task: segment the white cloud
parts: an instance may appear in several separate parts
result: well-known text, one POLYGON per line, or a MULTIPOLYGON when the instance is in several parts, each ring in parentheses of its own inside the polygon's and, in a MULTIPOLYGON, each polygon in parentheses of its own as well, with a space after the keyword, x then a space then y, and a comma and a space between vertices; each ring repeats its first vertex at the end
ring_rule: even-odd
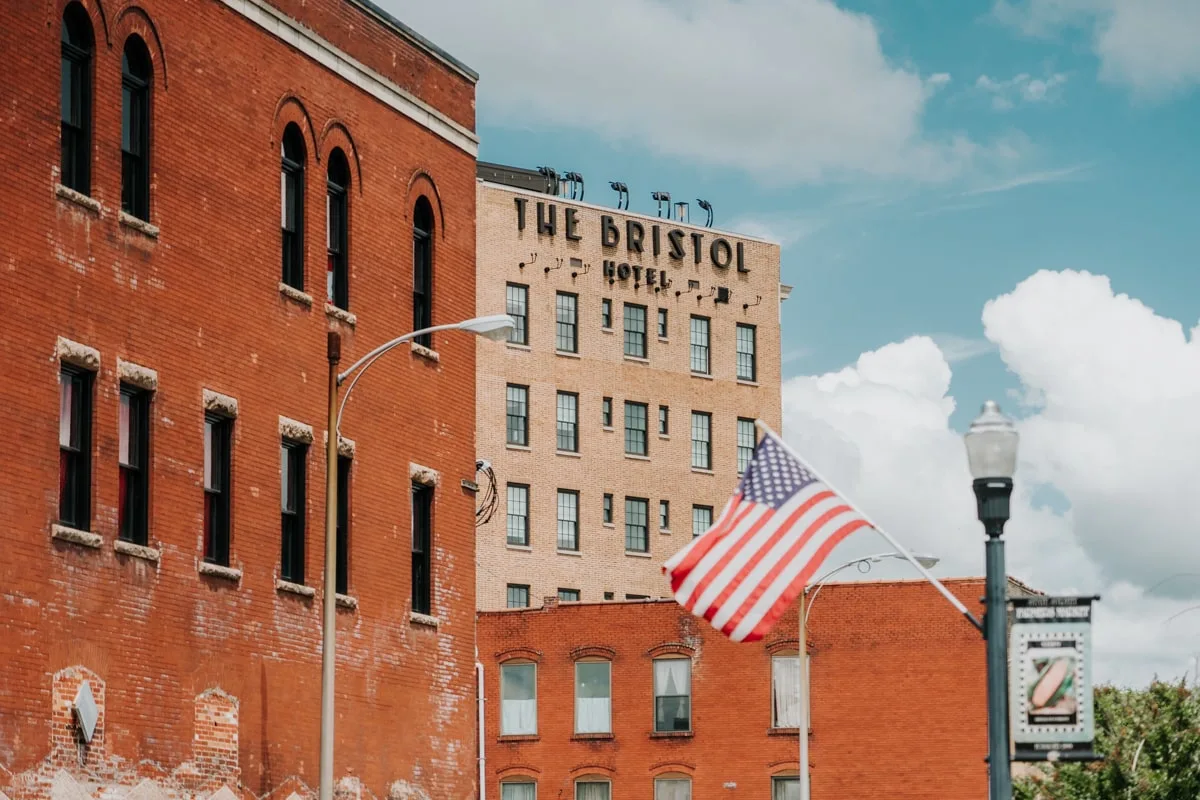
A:
POLYGON ((728 224, 728 228, 741 234, 760 238, 777 243, 784 247, 788 247, 809 237, 826 227, 828 223, 823 219, 794 212, 769 212, 738 217, 728 224))
POLYGON ((512 125, 546 125, 591 132, 614 141, 629 141, 665 156, 738 169, 770 183, 834 180, 855 176, 942 179, 956 175, 969 164, 1006 155, 963 135, 931 136, 922 125, 927 99, 950 80, 946 73, 923 75, 886 58, 875 22, 867 15, 842 9, 832 0, 615 0, 598 5, 547 0, 465 0, 437 3, 402 3, 397 0, 380 0, 384 6, 480 71, 479 108, 490 122, 512 125))
POLYGON ((1049 183, 1055 183, 1071 179, 1092 167, 1089 163, 1062 168, 1036 171, 1018 174, 980 185, 963 192, 961 196, 972 196, 1004 192, 1028 186, 1049 183))
MULTIPOLYGON (((1155 674, 1177 676, 1188 670, 1200 629, 1200 610, 1165 623, 1172 614, 1200 603, 1200 578, 1162 581, 1200 562, 1200 505, 1193 500, 1200 474, 1200 325, 1188 335, 1177 321, 1162 318, 1136 300, 1114 293, 1106 277, 1070 271, 1037 273, 984 307, 985 333, 1036 404, 1019 423, 1022 446, 1012 518, 1006 533, 1009 573, 1051 593, 1101 593, 1096 625, 1096 664, 1101 679, 1142 684, 1155 674), (1036 500, 1051 485, 1070 506, 1063 511, 1036 500)), ((983 568, 983 537, 975 512, 962 437, 948 425, 956 403, 949 393, 951 367, 931 337, 915 337, 861 355, 856 364, 836 373, 792 379, 784 384, 784 436, 844 493, 914 551, 933 551, 943 559, 936 572, 943 575, 979 575, 983 568)), ((878 539, 864 533, 849 539, 828 563, 886 548, 878 539)))
POLYGON ((976 358, 996 351, 996 345, 986 339, 965 337, 954 334, 942 333, 938 334, 931 334, 931 338, 941 351, 944 358, 951 365, 976 358))
POLYGON ((996 80, 986 75, 982 75, 976 80, 975 88, 991 98, 992 107, 997 110, 1011 110, 1019 104, 1035 104, 1056 101, 1061 95, 1061 89, 1068 80, 1065 73, 1054 73, 1042 78, 1035 78, 1027 73, 1021 73, 1008 80, 996 80))
POLYGON ((1200 84, 1200 48, 1195 44, 1200 37, 1200 4, 1193 0, 1027 0, 1021 4, 1013 0, 997 0, 993 12, 996 18, 1032 36, 1048 36, 1066 27, 1081 28, 1091 33, 1093 50, 1101 62, 1100 77, 1107 82, 1128 86, 1143 98, 1156 99, 1200 84))

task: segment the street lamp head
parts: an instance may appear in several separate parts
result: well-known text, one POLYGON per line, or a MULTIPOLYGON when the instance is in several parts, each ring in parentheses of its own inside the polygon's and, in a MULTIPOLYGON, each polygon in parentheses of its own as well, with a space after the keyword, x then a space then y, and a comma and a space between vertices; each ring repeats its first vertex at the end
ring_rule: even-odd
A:
POLYGON ((965 436, 969 465, 972 476, 976 479, 1011 479, 1016 469, 1018 434, 1011 419, 1004 415, 994 401, 989 400, 984 404, 981 414, 974 420, 965 436))
POLYGON ((914 554, 915 559, 924 569, 929 569, 937 565, 941 559, 937 556, 925 554, 914 554))
POLYGON ((510 331, 516 327, 515 319, 506 314, 495 314, 474 318, 465 321, 456 326, 460 329, 474 333, 494 341, 502 341, 508 338, 510 331))

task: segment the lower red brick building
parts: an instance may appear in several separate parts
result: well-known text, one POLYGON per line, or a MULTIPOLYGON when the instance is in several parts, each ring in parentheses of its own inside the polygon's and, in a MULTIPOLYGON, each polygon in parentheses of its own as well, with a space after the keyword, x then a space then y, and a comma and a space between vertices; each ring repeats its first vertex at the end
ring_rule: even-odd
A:
MULTIPOLYGON (((794 608, 761 643, 735 644, 670 600, 563 604, 549 597, 543 607, 480 613, 477 648, 484 667, 486 796, 498 800, 686 800, 706 798, 793 800, 798 797, 799 737, 797 716, 799 632, 794 608)), ((923 580, 828 584, 816 595, 808 621, 811 693, 810 775, 812 800, 987 800, 985 646, 978 632, 923 580)), ((983 594, 982 579, 944 581, 971 608, 983 594)))
MULTIPOLYGON (((327 333, 340 333, 343 368, 387 340, 420 327, 475 317, 475 73, 367 0, 40 0, 4 4, 1 90, 7 134, 1 143, 0 280, 0 397, 7 443, 0 450, 0 800, 189 800, 311 797, 318 785, 325 501, 327 333)), ((389 354, 358 385, 340 426, 335 779, 345 797, 467 800, 476 792, 474 642, 474 496, 461 482, 475 478, 475 341, 449 330, 389 354)))

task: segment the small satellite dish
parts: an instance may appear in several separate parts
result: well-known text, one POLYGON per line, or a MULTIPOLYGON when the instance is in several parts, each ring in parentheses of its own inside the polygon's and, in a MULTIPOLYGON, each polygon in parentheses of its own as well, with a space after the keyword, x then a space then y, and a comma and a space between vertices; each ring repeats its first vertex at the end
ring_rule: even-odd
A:
POLYGON ((98 709, 91 690, 89 681, 85 680, 81 684, 78 690, 73 703, 74 713, 86 743, 90 743, 94 734, 96 724, 98 720, 98 709))

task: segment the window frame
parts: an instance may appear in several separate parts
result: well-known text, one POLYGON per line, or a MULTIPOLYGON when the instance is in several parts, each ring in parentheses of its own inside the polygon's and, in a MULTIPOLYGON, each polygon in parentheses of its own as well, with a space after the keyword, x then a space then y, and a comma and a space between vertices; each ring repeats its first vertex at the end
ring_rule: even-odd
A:
MULTIPOLYGON (((422 195, 415 200, 412 213, 413 228, 413 332, 434 326, 433 315, 435 279, 435 223, 432 205, 428 198, 422 195)), ((426 333, 413 338, 415 343, 428 348, 432 346, 432 333, 426 333)))
POLYGON ((669 773, 655 776, 654 781, 654 800, 660 800, 659 793, 659 784, 665 782, 686 782, 688 785, 688 800, 693 797, 693 780, 691 776, 680 773, 669 773))
POLYGON ((711 375, 711 318, 698 315, 691 315, 689 325, 689 368, 691 373, 701 375, 711 375), (698 341, 698 336, 702 337, 703 341, 698 341))
POLYGON ((573 800, 580 800, 579 795, 579 786, 582 784, 602 784, 608 786, 607 795, 605 800, 612 800, 612 781, 598 776, 586 776, 575 779, 573 787, 573 800))
POLYGON ((202 481, 205 501, 204 522, 204 562, 226 567, 230 566, 232 523, 232 454, 234 418, 209 411, 204 418, 204 435, 205 462, 202 481), (210 472, 219 485, 213 489, 209 484, 210 472))
POLYGON ((625 496, 625 553, 650 553, 649 523, 649 499, 631 496, 625 496), (637 541, 636 536, 631 540, 631 524, 636 531, 637 525, 631 522, 631 510, 639 505, 642 509, 641 542, 645 547, 640 548, 636 547, 637 541))
POLYGON ((308 443, 283 438, 280 445, 281 454, 281 525, 280 578, 285 581, 301 585, 305 584, 306 551, 307 479, 308 443), (282 467, 286 462, 286 473, 282 473, 282 467))
POLYGON ((693 410, 691 414, 691 468, 696 470, 713 471, 712 444, 712 413, 693 410), (704 430, 706 434, 706 439, 697 439, 697 420, 704 420, 705 424, 704 430), (699 454, 703 454, 703 463, 697 463, 697 458, 699 454), (697 450, 698 445, 703 447, 702 451, 697 450))
POLYGON ((520 786, 534 786, 534 800, 537 800, 538 789, 536 780, 524 779, 523 775, 520 779, 508 779, 500 781, 500 800, 504 800, 504 787, 509 785, 520 786))
POLYGON ((574 710, 573 733, 577 735, 613 735, 613 694, 612 661, 608 659, 596 658, 583 658, 575 661, 573 668, 573 704, 574 710), (608 711, 607 729, 600 731, 580 731, 579 716, 580 683, 579 670, 581 664, 601 664, 607 664, 608 692, 607 698, 609 702, 608 711))
POLYGON ((605 330, 612 330, 612 300, 609 298, 602 298, 601 303, 601 328, 605 330))
POLYGON ((613 429, 613 422, 612 397, 602 397, 602 427, 606 429, 613 429))
POLYGON ((334 148, 329 155, 326 173, 326 302, 334 307, 349 312, 349 268, 348 264, 349 228, 349 200, 351 179, 348 161, 341 148, 334 148))
POLYGON ((555 297, 555 352, 575 354, 579 353, 578 330, 578 294, 567 292, 557 291, 555 297), (569 319, 563 320, 564 310, 568 311, 569 319))
POLYGON ((614 497, 612 493, 604 493, 603 497, 602 514, 602 525, 614 526, 614 497))
POLYGON ((737 417, 736 446, 737 475, 742 475, 752 460, 758 437, 757 428, 753 419, 737 417), (747 447, 743 441, 743 428, 747 424, 751 435, 751 444, 747 447))
POLYGON ((351 485, 353 473, 353 457, 339 454, 337 458, 337 506, 336 539, 335 593, 345 596, 349 596, 349 553, 351 518, 351 485))
POLYGON ((152 150, 153 64, 149 49, 144 40, 136 34, 130 34, 123 45, 121 81, 122 89, 121 138, 122 165, 121 178, 121 208, 126 214, 146 222, 150 222, 150 163, 152 150), (131 56, 139 62, 131 64, 131 56))
POLYGON ((434 547, 434 487, 429 485, 413 481, 411 485, 412 527, 412 565, 410 573, 412 613, 428 615, 432 614, 432 605, 434 581, 432 552, 434 547))
POLYGON ((572 392, 556 391, 556 447, 557 451, 579 453, 578 411, 579 394, 572 392), (570 419, 564 419, 564 400, 569 400, 570 419), (569 437, 568 446, 564 446, 564 429, 569 437), (569 426, 566 430, 563 426, 569 426))
POLYGON ((648 403, 625 400, 624 407, 625 454, 634 456, 649 457, 648 416, 648 403), (640 418, 641 428, 630 427, 631 420, 636 423, 638 418, 636 413, 631 417, 631 410, 636 412, 640 410, 640 418), (639 434, 641 447, 640 452, 636 449, 631 449, 631 444, 637 445, 639 434))
POLYGON ((737 380, 752 382, 757 382, 757 326, 745 323, 737 323, 735 331, 735 372, 737 380), (742 331, 749 331, 750 350, 745 352, 742 348, 743 340, 742 331), (743 373, 743 358, 748 359, 749 367, 749 375, 743 373))
POLYGON ((558 598, 559 602, 581 602, 581 590, 577 589, 571 589, 559 587, 557 590, 558 598), (563 595, 573 595, 573 597, 566 597, 563 595))
POLYGON ((531 532, 530 527, 530 488, 529 484, 513 483, 506 483, 506 545, 518 547, 530 547, 531 532), (514 490, 523 494, 523 514, 514 515, 512 511, 514 490), (512 536, 513 527, 511 523, 514 518, 522 519, 522 531, 523 536, 521 541, 513 541, 512 536))
MULTIPOLYGON (((775 665, 776 661, 781 661, 787 659, 795 660, 797 670, 801 668, 800 660, 801 656, 798 651, 786 651, 773 653, 770 660, 771 666, 771 730, 797 730, 801 725, 780 725, 778 702, 778 694, 775 665)), ((811 666, 811 657, 806 655, 806 665, 811 666)), ((811 701, 806 691, 805 696, 807 703, 811 707, 811 701)), ((802 677, 807 680, 808 676, 807 669, 802 677)))
POLYGON ((623 353, 626 358, 648 359, 647 332, 647 306, 630 303, 623 303, 623 353), (640 331, 636 328, 640 314, 640 331), (636 326, 631 329, 631 323, 636 326))
POLYGON ((660 340, 667 340, 669 337, 669 322, 668 309, 661 307, 657 309, 657 335, 660 340))
POLYGON ((518 447, 529 447, 529 386, 509 383, 506 387, 506 444, 518 447), (513 402, 520 402, 523 410, 522 414, 513 414, 511 411, 513 402), (522 400, 515 400, 510 396, 513 389, 521 393, 522 400), (514 441, 513 434, 519 430, 520 435, 520 441, 514 441), (519 428, 513 428, 513 420, 520 420, 519 428))
POLYGON ((781 796, 778 792, 777 785, 794 782, 799 785, 799 775, 773 775, 771 778, 771 800, 776 800, 781 796))
POLYGON ((61 64, 60 71, 60 183, 70 189, 84 195, 91 195, 91 159, 93 132, 92 114, 95 53, 94 27, 87 11, 80 2, 70 2, 64 8, 61 22, 60 43, 61 64), (69 76, 69 91, 63 80, 63 76, 69 76))
POLYGON ((669 406, 663 405, 659 405, 658 418, 658 435, 662 437, 669 437, 669 406))
POLYGON ((508 333, 508 343, 524 346, 529 346, 528 319, 528 309, 529 289, 528 285, 511 282, 506 282, 505 299, 506 313, 514 319, 515 325, 508 333), (518 301, 513 293, 519 294, 520 314, 516 313, 513 303, 518 301))
POLYGON ((303 135, 296 123, 289 123, 285 128, 281 142, 281 282, 303 293, 304 287, 305 246, 304 227, 306 203, 305 186, 307 155, 303 135), (292 223, 289 229, 289 214, 292 223))
POLYGON ((499 689, 500 704, 499 735, 503 737, 516 736, 538 736, 538 664, 534 661, 522 659, 514 659, 500 663, 499 668, 500 691, 499 689), (504 727, 504 704, 510 700, 505 697, 505 672, 510 669, 527 668, 532 668, 533 676, 534 725, 532 731, 506 731, 504 727))
POLYGON ((506 586, 506 608, 530 608, 531 596, 531 587, 527 584, 518 584, 508 583, 506 586), (513 605, 514 590, 519 593, 524 592, 524 605, 513 605))
POLYGON ((664 733, 692 732, 692 675, 693 669, 692 658, 685 656, 664 656, 652 660, 652 689, 654 700, 654 733, 664 733), (675 661, 687 663, 687 682, 688 690, 686 695, 659 695, 658 674, 659 664, 663 662, 675 662, 675 661), (660 727, 660 700, 669 699, 675 699, 686 696, 687 728, 667 727, 660 727))
POLYGON ((692 504, 692 533, 693 539, 701 535, 711 528, 713 524, 713 519, 714 507, 701 504, 692 504), (701 530, 697 531, 697 512, 702 512, 700 517, 704 516, 703 512, 707 512, 708 523, 701 530))
POLYGON ((150 448, 152 391, 123 382, 119 386, 118 456, 119 480, 118 519, 118 539, 142 546, 147 546, 149 539, 150 448), (123 413, 127 419, 123 427, 119 419, 123 413), (131 463, 124 461, 124 452, 128 453, 131 463), (122 434, 129 436, 128 443, 122 441, 122 434))
POLYGON ((579 535, 579 515, 580 495, 579 491, 559 488, 556 494, 556 549, 561 551, 574 552, 579 552, 580 548, 579 535), (573 498, 573 519, 563 519, 563 513, 564 509, 563 502, 564 497, 573 498), (567 532, 574 546, 564 545, 564 533, 563 526, 565 522, 572 529, 567 532))
POLYGON ((59 374, 59 504, 57 517, 59 524, 81 531, 90 531, 92 519, 93 457, 93 420, 95 401, 95 372, 72 364, 61 363, 59 374), (66 443, 63 436, 63 410, 68 414, 66 443), (63 395, 68 384, 70 388, 69 402, 63 395))
POLYGON ((659 527, 660 531, 666 532, 670 531, 670 501, 665 499, 660 499, 659 504, 659 527))

